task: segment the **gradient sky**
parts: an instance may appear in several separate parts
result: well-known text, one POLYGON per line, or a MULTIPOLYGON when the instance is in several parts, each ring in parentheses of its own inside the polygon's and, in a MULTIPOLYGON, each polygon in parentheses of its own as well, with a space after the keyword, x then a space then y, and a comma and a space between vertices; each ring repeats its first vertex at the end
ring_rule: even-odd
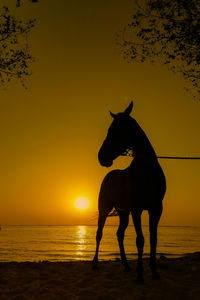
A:
MULTIPOLYGON (((135 101, 132 115, 145 131, 158 155, 181 155, 200 156, 200 102, 193 99, 190 93, 184 92, 184 80, 158 65, 127 63, 120 54, 120 50, 115 41, 116 35, 130 19, 134 2, 130 0, 57 0, 42 0, 35 5, 24 0, 24 6, 17 10, 17 14, 37 18, 37 24, 30 35, 31 50, 36 60, 32 66, 33 74, 27 83, 28 89, 24 89, 20 84, 12 83, 0 91, 0 123, 1 146, 0 151, 1 168, 0 181, 0 224, 97 224, 97 201, 101 180, 110 169, 101 167, 97 159, 97 153, 107 133, 108 128, 112 121, 108 111, 111 110, 115 113, 124 110, 131 100, 135 101), (73 206, 74 200, 79 196, 86 196, 90 201, 90 208, 85 212, 78 212, 73 206)), ((162 160, 161 163, 167 179, 167 191, 164 201, 164 209, 160 224, 167 225, 200 225, 200 161, 176 161, 162 160)), ((130 164, 130 158, 123 158, 116 159, 112 168, 124 168, 130 164)), ((107 223, 118 222, 118 218, 110 218, 107 223)), ((148 221, 144 213, 144 224, 148 221)))

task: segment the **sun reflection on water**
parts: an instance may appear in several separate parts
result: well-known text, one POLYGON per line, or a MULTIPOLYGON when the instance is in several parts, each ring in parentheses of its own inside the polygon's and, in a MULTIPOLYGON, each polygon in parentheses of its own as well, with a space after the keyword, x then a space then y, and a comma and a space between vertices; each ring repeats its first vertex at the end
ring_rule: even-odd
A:
POLYGON ((77 226, 76 237, 77 242, 76 255, 81 258, 82 257, 84 256, 84 251, 86 248, 86 243, 85 245, 86 239, 87 230, 86 226, 77 226))

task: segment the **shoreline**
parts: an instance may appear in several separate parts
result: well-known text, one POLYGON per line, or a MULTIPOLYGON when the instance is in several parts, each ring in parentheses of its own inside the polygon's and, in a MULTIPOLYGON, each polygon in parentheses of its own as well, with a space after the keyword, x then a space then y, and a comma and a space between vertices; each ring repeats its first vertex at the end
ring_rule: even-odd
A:
POLYGON ((91 261, 78 261, 52 262, 48 261, 30 262, 0 262, 0 287, 1 299, 10 300, 61 299, 100 300, 104 300, 154 299, 158 300, 162 299, 198 300, 200 293, 200 252, 196 252, 176 258, 161 256, 158 260, 158 270, 161 280, 153 280, 149 265, 148 257, 144 259, 144 276, 145 280, 144 284, 139 284, 135 281, 136 277, 136 260, 128 260, 132 269, 130 272, 125 272, 120 260, 110 261, 100 261, 99 266, 97 270, 92 270, 92 265, 91 261))
MULTIPOLYGON (((25 261, 0 261, 0 266, 3 264, 45 264, 50 263, 48 264, 61 263, 84 263, 88 264, 91 263, 92 265, 92 258, 91 260, 79 259, 70 259, 68 260, 43 260, 33 261, 29 260, 25 261)), ((200 260, 200 251, 195 251, 197 252, 183 254, 177 255, 179 254, 166 254, 157 256, 157 262, 168 261, 178 260, 191 259, 196 258, 200 260)), ((121 262, 121 258, 116 258, 114 259, 99 259, 99 264, 106 263, 116 263, 121 262)), ((134 254, 134 258, 126 260, 130 263, 134 263, 137 262, 137 254, 134 254)), ((148 261, 150 256, 149 257, 149 254, 143 256, 143 261, 148 261)))
MULTIPOLYGON (((0 260, 0 264, 11 263, 19 263, 17 264, 24 263, 59 263, 78 262, 83 262, 88 263, 92 262, 92 258, 90 259, 64 259, 66 260, 59 259, 47 260, 49 259, 37 260, 27 260, 17 261, 13 260, 7 261, 0 260)), ((180 254, 166 253, 157 253, 156 257, 157 259, 157 261, 162 260, 181 259, 182 259, 188 256, 200 255, 200 251, 194 251, 196 252, 180 254)), ((99 262, 117 262, 121 261, 120 256, 120 252, 118 257, 111 259, 101 259, 103 258, 99 257, 99 262)), ((130 255, 133 257, 131 258, 127 258, 128 263, 129 262, 133 262, 137 261, 138 254, 136 253, 132 254, 128 254, 130 257, 130 255)), ((150 255, 149 253, 145 253, 144 255, 143 253, 143 260, 148 260, 150 255)))

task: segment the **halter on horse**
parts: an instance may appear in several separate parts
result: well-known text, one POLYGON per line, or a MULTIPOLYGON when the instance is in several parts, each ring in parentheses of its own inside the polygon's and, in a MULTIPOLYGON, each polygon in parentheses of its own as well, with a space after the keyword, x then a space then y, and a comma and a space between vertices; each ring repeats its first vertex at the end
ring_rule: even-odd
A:
POLYGON ((141 215, 143 210, 147 210, 149 214, 150 246, 150 265, 154 279, 158 277, 156 266, 157 227, 162 211, 162 202, 166 189, 165 177, 157 159, 155 152, 146 135, 139 125, 130 115, 133 107, 132 101, 124 112, 116 114, 110 113, 113 118, 113 122, 108 130, 107 136, 98 154, 99 161, 102 166, 110 167, 115 159, 127 151, 127 149, 132 149, 134 154, 134 158, 129 167, 123 170, 113 170, 106 175, 101 186, 98 203, 99 211, 98 228, 96 238, 96 252, 93 261, 93 268, 97 268, 99 246, 102 236, 103 228, 107 217, 114 207, 120 217, 120 222, 117 234, 122 262, 126 270, 130 269, 127 261, 123 243, 125 231, 128 225, 129 219, 129 215, 131 212, 136 233, 136 243, 138 250, 137 277, 138 281, 143 281, 143 264, 142 260, 144 240, 141 223, 141 215))

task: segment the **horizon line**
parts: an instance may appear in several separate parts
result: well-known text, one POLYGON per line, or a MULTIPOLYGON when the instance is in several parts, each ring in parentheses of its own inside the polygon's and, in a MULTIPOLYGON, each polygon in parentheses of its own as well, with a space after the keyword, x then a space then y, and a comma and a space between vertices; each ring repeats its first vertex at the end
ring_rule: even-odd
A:
MULTIPOLYGON (((66 224, 2 224, 1 226, 0 224, 0 228, 4 226, 96 226, 97 228, 97 224, 66 224)), ((200 227, 200 225, 160 225, 157 227, 200 227)), ((105 226, 113 226, 117 227, 120 225, 116 224, 105 224, 105 226)), ((149 227, 149 225, 148 224, 144 224, 141 226, 149 227)), ((134 228, 134 224, 129 224, 129 226, 133 226, 134 228)))

